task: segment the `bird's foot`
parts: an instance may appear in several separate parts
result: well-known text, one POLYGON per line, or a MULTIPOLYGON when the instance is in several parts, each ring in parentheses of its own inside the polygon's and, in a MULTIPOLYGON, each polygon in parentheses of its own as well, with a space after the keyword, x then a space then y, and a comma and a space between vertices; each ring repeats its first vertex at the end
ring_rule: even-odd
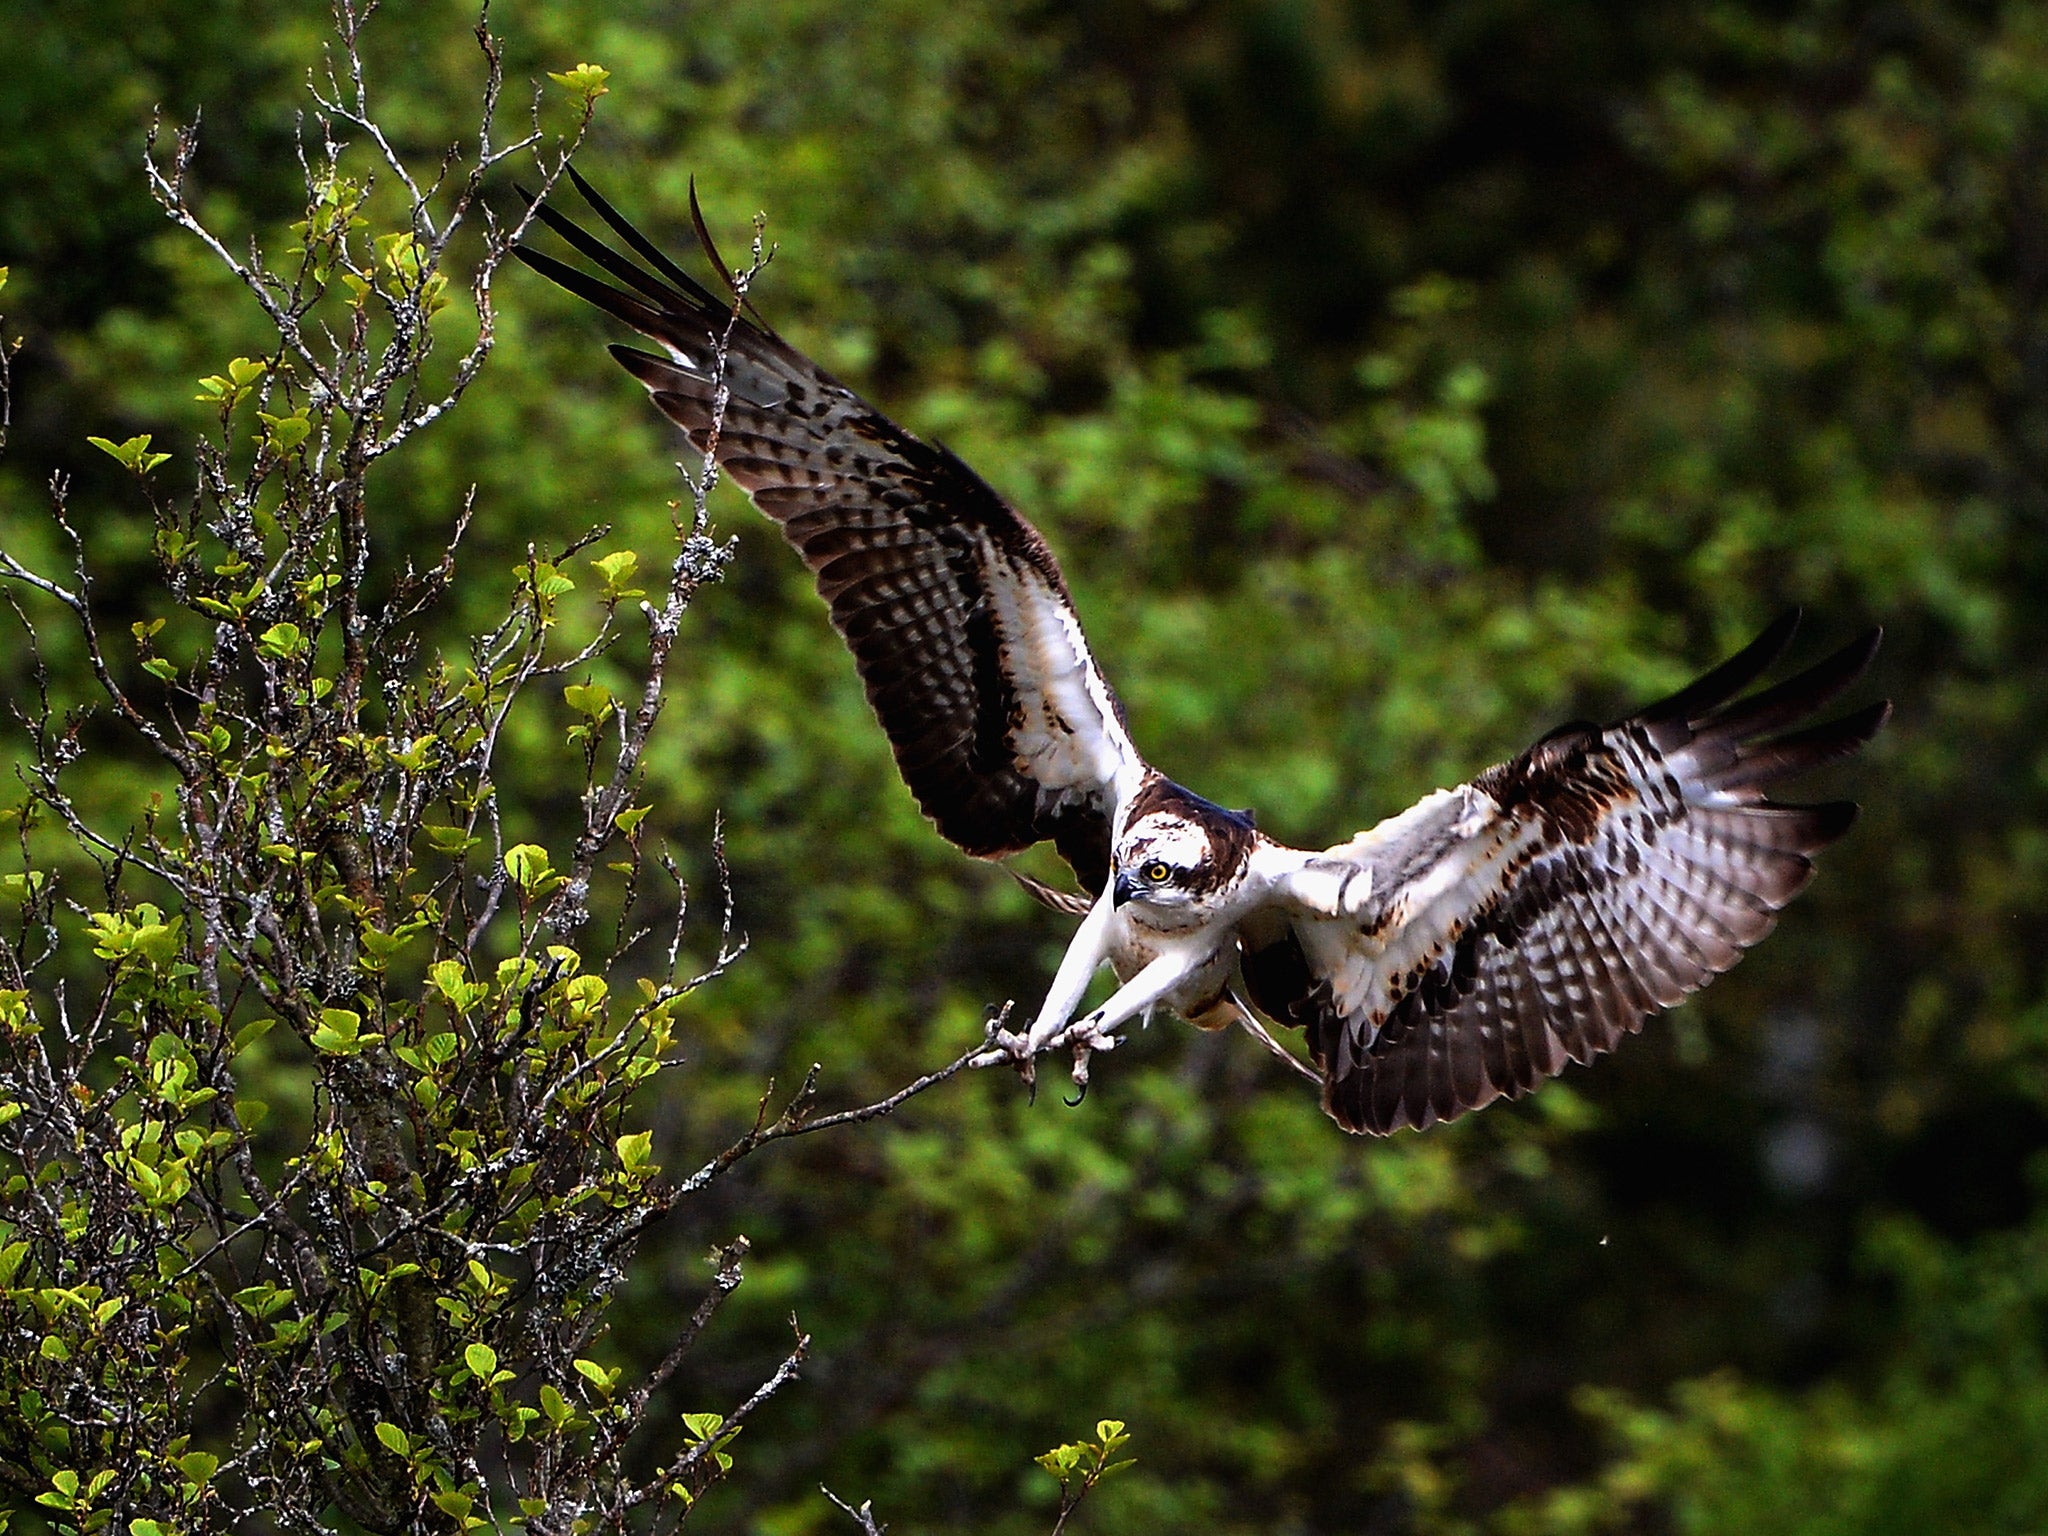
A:
POLYGON ((1121 1042, 1122 1037, 1102 1025, 1103 1013, 1099 1010, 1064 1028, 1050 1043, 1050 1049, 1071 1048, 1075 1057, 1071 1077, 1076 1089, 1075 1097, 1064 1101, 1071 1107, 1078 1107, 1085 1099, 1090 1079, 1090 1064, 1093 1053, 1114 1050, 1121 1042))
POLYGON ((1028 1032, 1014 1032, 1004 1027, 1014 1004, 1008 1001, 988 1020, 984 1050, 968 1061, 969 1068, 976 1069, 1007 1065, 1015 1069, 1035 1102, 1036 1080, 1035 1070, 1036 1054, 1028 1032))
POLYGON ((1009 1014, 1008 1004, 988 1024, 985 1048, 969 1060, 968 1067, 977 1069, 1000 1066, 1014 1067, 1035 1100, 1037 1056, 1042 1052, 1071 1050, 1075 1056, 1071 1075, 1078 1094, 1068 1104, 1077 1106, 1085 1097, 1089 1081, 1090 1061, 1094 1053, 1114 1050, 1123 1038, 1111 1027, 1105 1027, 1100 1009, 1040 1039, 1037 1029, 1017 1033, 1002 1027, 1009 1014))

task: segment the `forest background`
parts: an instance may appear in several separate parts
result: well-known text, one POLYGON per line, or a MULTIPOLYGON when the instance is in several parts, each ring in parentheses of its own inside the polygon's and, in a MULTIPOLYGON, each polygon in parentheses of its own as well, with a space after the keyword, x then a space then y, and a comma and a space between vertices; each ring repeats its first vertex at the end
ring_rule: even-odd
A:
MULTIPOLYGON (((1134 0, 717 4, 507 0, 492 12, 515 81, 593 59, 612 72, 580 169, 672 248, 689 248, 688 178, 734 246, 758 207, 779 250, 754 298, 780 329, 917 431, 944 438, 1047 531, 1138 738, 1165 769, 1298 844, 1335 840, 1578 714, 1604 716, 1681 680, 1797 601, 1812 617, 1803 655, 1879 621, 1895 723, 1863 759, 1813 789, 1861 797, 1866 815, 1774 937, 1734 975, 1604 1063, 1444 1131, 1354 1141, 1248 1040, 1157 1026, 1102 1063, 1080 1109, 991 1073, 942 1085, 887 1123, 766 1153, 658 1233, 612 1342, 650 1355, 705 1281, 704 1251, 745 1229, 754 1273, 690 1363, 700 1397, 744 1392, 798 1310, 816 1342, 803 1382, 760 1413, 706 1525, 788 1535, 846 1527, 820 1479, 908 1530, 1042 1531, 1056 1492, 1029 1456, 1106 1415, 1129 1422, 1139 1462, 1077 1517, 1096 1532, 2020 1531, 2048 1513, 2048 12, 2035 5, 1134 0)), ((652 823, 700 877, 722 814, 748 956, 691 1002, 655 1138, 680 1164, 752 1117, 763 1080, 825 1062, 829 1094, 870 1098, 959 1053, 1003 998, 1036 1001, 1068 926, 941 842, 909 802, 800 565, 735 498, 736 567, 692 612, 650 766, 652 823)), ((206 422, 191 383, 261 336, 241 293, 147 198, 139 161, 152 106, 207 124, 194 179, 218 228, 275 231, 304 215, 292 134, 328 17, 318 6, 69 0, 10 12, 0 53, 0 258, 22 350, 0 506, 10 542, 40 538, 44 480, 66 469, 110 593, 147 579, 152 519, 87 433, 177 446, 206 422)), ((412 449, 372 514, 397 545, 478 488, 472 554, 486 573, 601 521, 658 542, 676 489, 673 437, 600 350, 607 328, 535 277, 498 283, 500 348, 458 413, 412 449)), ((474 15, 438 0, 389 12, 368 39, 389 128, 428 156, 469 122, 474 15)), ((512 767, 527 825, 563 819, 562 787, 512 767)), ((92 768, 102 811, 134 801, 128 764, 92 768)))

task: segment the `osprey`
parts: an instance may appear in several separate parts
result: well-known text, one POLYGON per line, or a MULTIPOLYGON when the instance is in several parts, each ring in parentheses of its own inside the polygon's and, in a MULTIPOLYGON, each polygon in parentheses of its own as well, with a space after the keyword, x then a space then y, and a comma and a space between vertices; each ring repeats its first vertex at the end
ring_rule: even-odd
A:
POLYGON ((1037 530, 956 456, 903 430, 779 338, 742 299, 714 297, 571 172, 575 184, 624 251, 544 206, 539 217, 612 282, 522 247, 526 264, 651 339, 660 351, 610 348, 666 415, 773 519, 813 572, 913 797, 942 834, 970 854, 993 860, 1050 839, 1088 894, 1068 896, 1027 880, 1035 895, 1082 918, 1035 1020, 982 1058, 1029 1067, 1042 1050, 1073 1048, 1077 1084, 1126 1021, 1163 1006, 1208 1029, 1240 1023, 1321 1086, 1324 1109, 1348 1131, 1382 1133, 1449 1120, 1594 1058, 1737 962, 1811 876, 1813 856, 1849 828, 1854 804, 1776 804, 1767 788, 1855 751, 1883 725, 1890 705, 1874 702, 1831 722, 1792 730, 1856 681, 1877 649, 1876 630, 1785 683, 1742 697, 1791 641, 1796 612, 1680 693, 1609 725, 1569 724, 1518 756, 1326 850, 1295 849, 1259 833, 1250 813, 1221 808, 1164 777, 1132 745, 1124 713, 1091 654, 1057 562, 1037 530), (1107 961, 1121 983, 1101 1007, 1073 1020, 1094 973, 1107 961), (1259 1017, 1304 1030, 1313 1073, 1268 1034, 1259 1017))

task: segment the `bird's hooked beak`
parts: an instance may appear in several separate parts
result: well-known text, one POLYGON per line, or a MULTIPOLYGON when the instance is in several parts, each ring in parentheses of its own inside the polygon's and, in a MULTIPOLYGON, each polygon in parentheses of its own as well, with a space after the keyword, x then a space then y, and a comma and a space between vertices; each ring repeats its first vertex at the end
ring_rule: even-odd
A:
POLYGON ((1114 875, 1112 898, 1113 906, 1119 908, 1140 895, 1139 885, 1128 873, 1120 871, 1114 875))

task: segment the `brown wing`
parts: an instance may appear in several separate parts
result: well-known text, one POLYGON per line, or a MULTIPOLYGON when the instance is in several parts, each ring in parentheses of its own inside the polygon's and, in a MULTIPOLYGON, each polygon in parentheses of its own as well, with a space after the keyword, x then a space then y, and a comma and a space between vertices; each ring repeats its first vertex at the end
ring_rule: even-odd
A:
POLYGON ((522 246, 517 253, 529 266, 661 344, 664 356, 616 346, 611 351, 701 450, 711 444, 718 384, 730 390, 714 445, 721 468, 781 530, 807 563, 856 664, 909 790, 945 836, 972 854, 994 858, 1051 838, 1091 892, 1106 883, 1110 822, 1118 793, 1145 775, 1114 696, 1093 662, 1056 561, 1037 531, 953 454, 905 432, 728 300, 718 299, 665 257, 572 171, 577 188, 638 262, 545 206, 538 216, 622 288, 522 246))
POLYGON ((1451 1120, 1500 1096, 1519 1097, 1572 1061, 1587 1062, 1736 963, 1812 876, 1812 857, 1851 825, 1853 804, 1775 805, 1764 789, 1859 749, 1888 717, 1886 702, 1788 735, 1776 735, 1818 710, 1861 675, 1878 646, 1876 631, 1792 680, 1738 702, 1729 702, 1781 653, 1797 621, 1790 614, 1729 662, 1675 696, 1609 727, 1568 727, 1457 791, 1441 792, 1349 843, 1310 857, 1279 885, 1283 901, 1246 927, 1244 973, 1253 1001, 1274 1020, 1303 1026, 1325 1081, 1325 1109, 1348 1129, 1379 1133, 1451 1120))

